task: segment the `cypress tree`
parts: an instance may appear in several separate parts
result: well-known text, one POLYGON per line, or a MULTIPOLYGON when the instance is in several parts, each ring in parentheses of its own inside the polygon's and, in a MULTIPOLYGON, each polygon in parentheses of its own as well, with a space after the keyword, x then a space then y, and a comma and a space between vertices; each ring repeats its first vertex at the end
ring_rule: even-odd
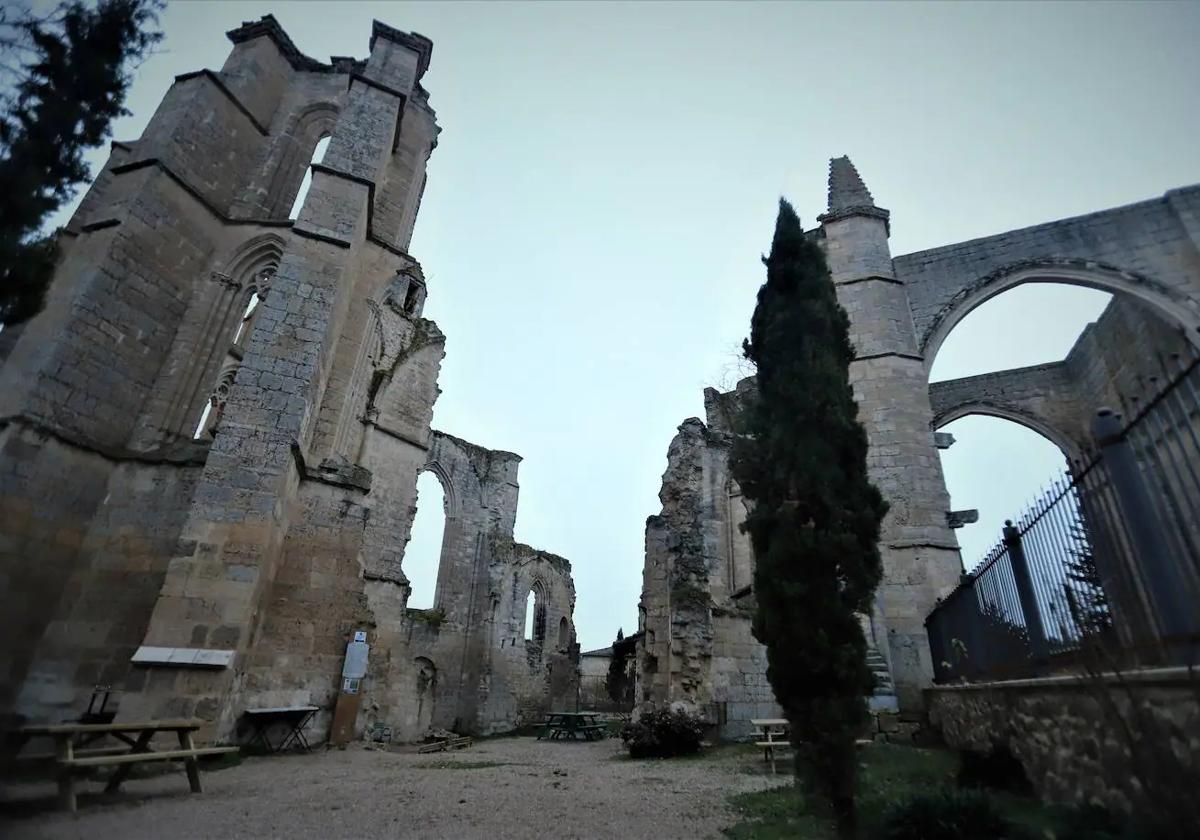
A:
POLYGON ((54 237, 38 235, 46 218, 65 203, 90 174, 83 153, 107 137, 112 120, 127 113, 122 104, 132 79, 127 66, 144 58, 162 34, 148 29, 155 23, 161 0, 100 0, 93 6, 78 0, 69 0, 42 18, 13 5, 0 12, 0 80, 13 91, 0 97, 4 112, 0 120, 0 273, 0 325, 16 324, 38 313, 59 253, 54 237))
POLYGON ((848 317, 839 304, 823 252, 804 232, 792 207, 781 199, 770 255, 764 258, 768 277, 759 292, 744 353, 756 368, 756 391, 742 408, 730 468, 750 505, 745 525, 754 549, 755 637, 767 647, 769 682, 790 723, 798 777, 818 799, 831 805, 843 837, 854 835, 855 741, 868 720, 865 697, 873 687, 859 615, 868 613, 882 572, 877 540, 887 504, 869 480, 866 467, 867 442, 849 381, 849 365, 853 357, 848 317))

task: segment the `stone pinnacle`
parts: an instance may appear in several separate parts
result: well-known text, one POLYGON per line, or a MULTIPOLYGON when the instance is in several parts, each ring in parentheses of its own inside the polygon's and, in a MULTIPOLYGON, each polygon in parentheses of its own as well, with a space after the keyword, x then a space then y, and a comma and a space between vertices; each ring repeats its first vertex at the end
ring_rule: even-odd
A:
POLYGON ((828 182, 828 213, 835 213, 853 208, 871 207, 875 206, 872 196, 847 155, 831 159, 828 182))

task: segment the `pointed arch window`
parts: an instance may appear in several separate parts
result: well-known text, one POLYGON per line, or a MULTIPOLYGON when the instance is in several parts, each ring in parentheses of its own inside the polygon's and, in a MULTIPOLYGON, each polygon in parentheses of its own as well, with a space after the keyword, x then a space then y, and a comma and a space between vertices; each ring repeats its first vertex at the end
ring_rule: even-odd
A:
POLYGON ((326 134, 319 139, 313 151, 310 162, 288 215, 288 219, 296 219, 311 187, 312 181, 312 173, 311 164, 320 164, 323 160, 331 139, 330 135, 326 134))
POLYGON ((409 582, 410 590, 407 607, 417 609, 428 609, 435 606, 436 584, 441 561, 442 546, 447 519, 446 511, 447 505, 444 487, 435 473, 425 469, 418 475, 415 505, 416 510, 402 560, 403 573, 409 582))
POLYGON ((546 608, 544 595, 540 582, 534 584, 527 595, 526 602, 524 630, 525 642, 539 646, 544 642, 546 635, 546 608))
MULTIPOLYGON (((232 336, 223 340, 227 343, 216 382, 204 404, 192 435, 193 439, 205 439, 215 436, 217 428, 254 326, 262 310, 277 268, 277 257, 272 256, 268 264, 250 272, 250 279, 240 300, 245 302, 239 307, 241 315, 236 324, 223 329, 232 329, 232 336)), ((229 278, 224 278, 231 287, 238 288, 241 284, 229 278)))

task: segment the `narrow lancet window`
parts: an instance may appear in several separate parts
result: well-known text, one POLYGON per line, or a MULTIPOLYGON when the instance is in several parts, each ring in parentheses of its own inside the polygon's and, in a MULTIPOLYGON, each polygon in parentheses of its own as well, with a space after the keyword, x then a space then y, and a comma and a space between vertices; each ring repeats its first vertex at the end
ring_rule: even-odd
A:
POLYGON ((301 185, 288 215, 288 219, 296 219, 310 189, 312 181, 312 175, 311 164, 321 163, 328 148, 330 140, 328 135, 321 138, 317 143, 312 155, 309 168, 305 172, 301 185))

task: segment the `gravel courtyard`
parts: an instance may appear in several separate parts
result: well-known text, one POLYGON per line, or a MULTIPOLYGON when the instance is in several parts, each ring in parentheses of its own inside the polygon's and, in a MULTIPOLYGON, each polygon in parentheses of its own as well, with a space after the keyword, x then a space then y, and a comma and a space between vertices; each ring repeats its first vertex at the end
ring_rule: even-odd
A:
POLYGON ((158 840, 165 838, 588 838, 714 838, 735 819, 725 804, 729 795, 786 783, 788 776, 762 775, 762 762, 743 750, 721 749, 702 758, 667 761, 634 761, 627 759, 619 741, 553 742, 516 737, 483 741, 464 751, 428 755, 368 749, 358 744, 343 750, 244 760, 241 765, 203 774, 204 794, 190 795, 182 768, 167 775, 127 781, 119 797, 100 798, 101 781, 81 783, 80 810, 75 816, 53 811, 54 784, 22 785, 5 790, 0 835, 12 840, 31 838, 158 840))

